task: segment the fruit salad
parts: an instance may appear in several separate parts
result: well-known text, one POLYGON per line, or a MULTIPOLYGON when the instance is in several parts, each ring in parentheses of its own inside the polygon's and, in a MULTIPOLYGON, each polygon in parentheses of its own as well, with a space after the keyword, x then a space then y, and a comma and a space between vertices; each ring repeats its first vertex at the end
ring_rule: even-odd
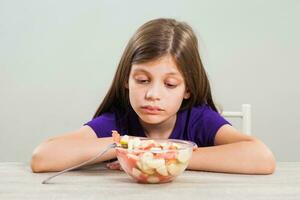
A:
POLYGON ((121 136, 115 131, 113 131, 113 136, 114 140, 117 144, 116 151, 119 162, 124 171, 139 182, 144 183, 163 183, 171 181, 185 170, 191 157, 193 149, 194 143, 188 141, 167 139, 161 140, 155 140, 147 138, 141 138, 129 136, 127 135, 121 136))

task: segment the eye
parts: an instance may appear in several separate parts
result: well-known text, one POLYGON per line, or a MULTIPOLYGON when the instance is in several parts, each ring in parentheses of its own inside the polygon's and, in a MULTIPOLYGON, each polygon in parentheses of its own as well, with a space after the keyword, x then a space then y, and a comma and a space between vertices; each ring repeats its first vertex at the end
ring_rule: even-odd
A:
POLYGON ((169 83, 164 84, 169 88, 176 88, 177 86, 177 85, 169 83))
POLYGON ((141 74, 137 74, 139 75, 136 75, 133 77, 136 83, 141 84, 145 84, 149 82, 149 77, 146 77, 148 76, 141 74))
POLYGON ((144 83, 148 83, 150 81, 147 79, 136 79, 136 82, 139 83, 143 84, 144 83))

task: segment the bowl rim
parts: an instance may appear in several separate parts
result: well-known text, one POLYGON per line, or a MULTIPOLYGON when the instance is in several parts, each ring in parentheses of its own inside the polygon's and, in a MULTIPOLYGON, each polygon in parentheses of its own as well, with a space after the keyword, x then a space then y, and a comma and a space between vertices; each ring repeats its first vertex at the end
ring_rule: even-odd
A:
MULTIPOLYGON (((159 153, 172 152, 180 150, 184 150, 190 148, 197 147, 197 144, 195 142, 187 140, 175 139, 162 139, 144 138, 138 138, 141 140, 153 140, 153 141, 162 143, 165 142, 172 142, 179 143, 187 145, 188 146, 180 147, 177 149, 170 149, 152 150, 148 149, 148 150, 137 149, 133 149, 129 152, 150 152, 148 151, 155 153, 159 153)), ((121 146, 116 146, 115 148, 117 149, 128 150, 128 149, 121 146)))

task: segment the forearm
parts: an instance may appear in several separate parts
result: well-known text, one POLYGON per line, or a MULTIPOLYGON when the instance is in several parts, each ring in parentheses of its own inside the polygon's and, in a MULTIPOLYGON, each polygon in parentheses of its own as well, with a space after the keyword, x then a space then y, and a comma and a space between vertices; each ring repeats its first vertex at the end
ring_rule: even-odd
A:
MULTIPOLYGON (((31 167, 34 172, 59 171, 78 164, 87 160, 95 156, 104 148, 109 144, 113 143, 112 136, 107 138, 67 138, 69 139, 63 138, 55 139, 46 141, 41 144, 34 150, 31 162, 31 167)), ((102 156, 90 164, 96 163, 115 158, 116 154, 114 149, 111 149, 102 156)))
POLYGON ((188 166, 188 169, 194 170, 198 170, 220 172, 234 173, 253 174, 269 174, 274 172, 275 166, 275 160, 273 155, 269 149, 262 143, 258 141, 245 141, 241 142, 215 146, 198 148, 194 151, 192 157, 188 166))

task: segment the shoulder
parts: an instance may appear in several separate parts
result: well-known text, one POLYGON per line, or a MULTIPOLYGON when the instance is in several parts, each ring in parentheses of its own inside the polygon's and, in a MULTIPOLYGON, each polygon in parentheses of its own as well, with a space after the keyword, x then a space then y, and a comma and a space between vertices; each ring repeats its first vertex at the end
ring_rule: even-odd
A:
POLYGON ((212 146, 214 143, 214 139, 215 135, 219 128, 226 124, 230 124, 227 120, 222 117, 218 112, 214 110, 208 105, 204 104, 205 105, 200 105, 192 107, 190 111, 190 115, 189 124, 188 123, 190 137, 194 138, 199 146, 212 146))
POLYGON ((117 130, 116 117, 115 113, 113 112, 106 112, 95 118, 94 118, 83 125, 86 125, 92 128, 97 135, 97 137, 107 137, 111 136, 111 130, 117 130))
POLYGON ((223 117, 220 113, 212 109, 209 105, 205 104, 201 105, 200 105, 192 107, 190 115, 190 123, 195 124, 193 125, 200 126, 207 125, 211 126, 215 124, 219 124, 228 123, 223 117))
POLYGON ((198 105, 194 106, 191 108, 180 111, 179 114, 181 117, 181 119, 185 121, 188 120, 189 124, 191 125, 195 125, 199 124, 199 122, 203 120, 203 119, 207 119, 207 117, 211 117, 217 115, 218 117, 219 113, 213 110, 209 105, 203 104, 202 105, 198 105), (198 123, 194 123, 194 122, 198 122, 198 123))
POLYGON ((92 124, 105 123, 103 122, 108 123, 114 123, 116 121, 116 117, 115 113, 111 112, 108 112, 104 113, 100 115, 99 116, 94 118, 85 124, 92 124))
POLYGON ((214 110, 208 105, 206 104, 201 104, 203 105, 198 105, 191 108, 190 114, 191 120, 196 120, 200 118, 205 118, 209 117, 220 116, 220 114, 214 110))

